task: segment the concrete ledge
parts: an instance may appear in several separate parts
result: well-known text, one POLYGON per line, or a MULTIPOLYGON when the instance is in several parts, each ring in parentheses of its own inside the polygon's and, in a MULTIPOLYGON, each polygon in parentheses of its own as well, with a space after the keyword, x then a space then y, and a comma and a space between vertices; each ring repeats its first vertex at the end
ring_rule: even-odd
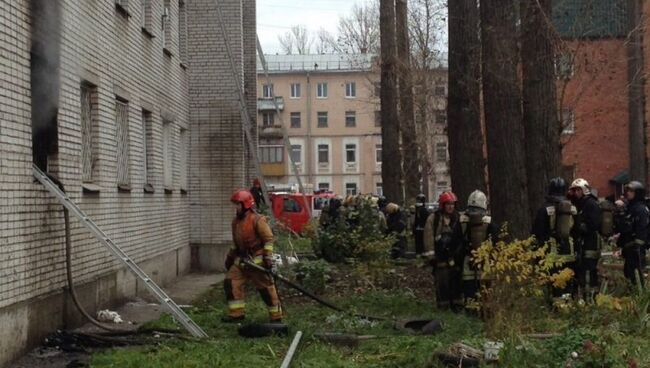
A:
MULTIPOLYGON (((64 290, 46 295, 0 309, 0 346, 0 368, 5 366, 42 342, 47 335, 60 328, 77 328, 86 322, 64 290)), ((99 309, 114 308, 124 302, 127 298, 138 296, 154 300, 142 284, 126 269, 122 268, 114 272, 102 275, 91 281, 75 285, 75 289, 84 308, 92 315, 99 309)), ((159 285, 167 285, 178 276, 190 273, 190 245, 166 253, 138 264, 159 285)))
POLYGON ((224 265, 226 256, 231 245, 230 243, 218 244, 198 244, 194 243, 191 244, 192 258, 192 266, 194 271, 209 272, 225 272, 225 267, 224 265))

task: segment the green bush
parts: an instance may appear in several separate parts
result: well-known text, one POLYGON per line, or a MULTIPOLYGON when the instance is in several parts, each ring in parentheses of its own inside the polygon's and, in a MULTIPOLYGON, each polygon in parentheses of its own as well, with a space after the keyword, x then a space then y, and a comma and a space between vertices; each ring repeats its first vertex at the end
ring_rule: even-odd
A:
POLYGON ((369 199, 358 198, 354 207, 341 207, 338 218, 324 229, 313 235, 312 244, 315 254, 331 263, 339 263, 351 258, 365 261, 379 259, 387 256, 390 248, 394 242, 394 238, 385 236, 378 211, 369 199))
POLYGON ((332 269, 326 261, 320 260, 315 261, 305 261, 295 264, 292 268, 293 273, 295 274, 296 280, 308 289, 316 293, 321 293, 325 291, 326 285, 331 278, 332 269))

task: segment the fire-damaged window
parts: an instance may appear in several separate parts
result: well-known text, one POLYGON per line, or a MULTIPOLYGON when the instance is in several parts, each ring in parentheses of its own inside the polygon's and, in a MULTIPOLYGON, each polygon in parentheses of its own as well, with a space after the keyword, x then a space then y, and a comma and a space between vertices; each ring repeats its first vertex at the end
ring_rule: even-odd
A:
POLYGON ((180 186, 182 191, 186 191, 188 187, 188 165, 189 143, 189 139, 188 130, 182 127, 179 132, 179 154, 180 176, 180 186))
POLYGON ((119 190, 130 190, 129 154, 129 121, 128 117, 129 109, 128 101, 118 98, 115 101, 116 140, 117 144, 117 182, 119 190))
POLYGON ((61 2, 48 0, 30 0, 31 18, 30 76, 32 131, 32 140, 33 162, 42 170, 48 170, 48 155, 55 155, 58 151, 58 121, 60 48, 61 8, 61 2))
POLYGON ((166 192, 172 191, 173 183, 173 175, 172 171, 173 167, 173 158, 172 135, 172 123, 168 121, 164 121, 163 124, 163 176, 163 182, 166 192))
POLYGON ((95 129, 95 111, 96 87, 86 83, 82 83, 80 87, 80 111, 81 133, 81 150, 82 172, 82 182, 88 183, 93 181, 93 173, 96 160, 96 154, 93 142, 93 136, 95 129))
POLYGON ((145 192, 152 193, 154 192, 153 183, 153 126, 152 112, 146 110, 142 110, 142 135, 143 139, 142 143, 143 149, 143 155, 142 159, 143 169, 143 177, 145 184, 144 188, 145 192))

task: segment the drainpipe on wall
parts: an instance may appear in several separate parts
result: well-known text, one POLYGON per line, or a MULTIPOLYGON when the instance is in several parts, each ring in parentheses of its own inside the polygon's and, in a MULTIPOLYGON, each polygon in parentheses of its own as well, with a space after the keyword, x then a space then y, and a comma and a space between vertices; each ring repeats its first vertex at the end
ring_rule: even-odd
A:
POLYGON ((628 91, 629 103, 629 127, 630 179, 647 183, 647 164, 645 119, 644 68, 643 45, 643 34, 644 26, 642 23, 641 4, 641 0, 628 0, 628 5, 629 33, 627 45, 628 57, 628 81, 629 87, 628 91))
POLYGON ((310 73, 306 71, 306 78, 307 82, 306 87, 306 117, 307 135, 305 145, 306 154, 305 158, 306 162, 306 171, 308 176, 308 180, 313 186, 314 190, 318 190, 317 183, 314 183, 314 168, 315 166, 313 161, 312 163, 312 139, 311 135, 312 123, 312 111, 311 88, 310 73))

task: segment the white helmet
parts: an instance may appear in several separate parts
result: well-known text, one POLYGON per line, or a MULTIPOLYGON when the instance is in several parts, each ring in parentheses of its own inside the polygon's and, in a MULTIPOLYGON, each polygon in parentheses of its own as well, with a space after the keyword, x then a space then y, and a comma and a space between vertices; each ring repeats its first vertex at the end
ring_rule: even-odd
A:
POLYGON ((585 195, 589 195, 591 193, 591 189, 589 184, 585 179, 579 178, 573 181, 570 187, 570 189, 580 188, 581 189, 585 195))
POLYGON ((468 207, 475 207, 487 210, 488 205, 487 204, 487 198, 485 194, 481 191, 479 190, 475 190, 475 191, 471 193, 468 199, 468 207))

